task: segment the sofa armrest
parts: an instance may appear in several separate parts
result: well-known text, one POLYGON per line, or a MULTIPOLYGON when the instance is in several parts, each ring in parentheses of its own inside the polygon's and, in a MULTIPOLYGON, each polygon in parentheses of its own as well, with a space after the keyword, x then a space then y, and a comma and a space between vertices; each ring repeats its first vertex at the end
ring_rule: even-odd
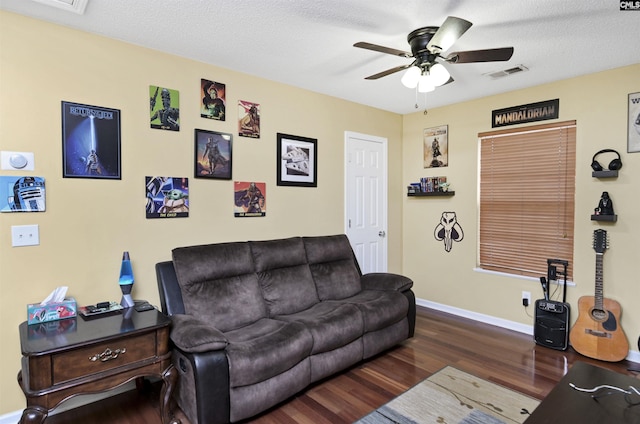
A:
POLYGON ((398 274, 388 273, 370 273, 368 274, 364 274, 361 278, 362 289, 385 291, 386 290, 397 291, 401 292, 410 289, 413 285, 413 281, 406 277, 398 274))
POLYGON ((202 352, 218 350, 224 350, 228 344, 228 340, 223 333, 208 323, 190 315, 177 314, 171 316, 172 326, 170 337, 175 346, 185 352, 202 352))

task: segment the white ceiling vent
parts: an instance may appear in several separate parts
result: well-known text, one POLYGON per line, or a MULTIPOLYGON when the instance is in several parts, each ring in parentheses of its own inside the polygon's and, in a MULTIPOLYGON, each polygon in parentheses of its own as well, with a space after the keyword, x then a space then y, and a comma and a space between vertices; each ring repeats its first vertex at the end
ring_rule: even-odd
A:
POLYGON ((501 78, 504 77, 517 73, 521 72, 528 71, 528 68, 523 65, 517 65, 517 66, 503 70, 486 74, 487 75, 493 79, 501 78))
POLYGON ((78 14, 83 14, 85 10, 88 0, 31 0, 43 4, 61 9, 78 14))

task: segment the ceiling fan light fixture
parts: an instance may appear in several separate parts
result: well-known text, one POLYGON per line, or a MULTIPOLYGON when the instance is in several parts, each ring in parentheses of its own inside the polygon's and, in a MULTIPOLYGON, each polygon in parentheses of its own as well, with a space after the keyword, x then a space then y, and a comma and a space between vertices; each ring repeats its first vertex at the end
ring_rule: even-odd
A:
POLYGON ((430 74, 425 74, 421 76, 420 76, 417 87, 418 87, 418 92, 423 93, 431 92, 435 90, 435 86, 433 83, 432 78, 428 75, 430 74))
POLYGON ((415 89, 418 84, 419 80, 421 76, 421 70, 415 66, 411 66, 405 73, 401 79, 403 85, 408 88, 415 89))
POLYGON ((442 64, 437 63, 432 66, 429 70, 430 77, 432 82, 434 86, 442 86, 450 79, 450 75, 446 68, 442 64))

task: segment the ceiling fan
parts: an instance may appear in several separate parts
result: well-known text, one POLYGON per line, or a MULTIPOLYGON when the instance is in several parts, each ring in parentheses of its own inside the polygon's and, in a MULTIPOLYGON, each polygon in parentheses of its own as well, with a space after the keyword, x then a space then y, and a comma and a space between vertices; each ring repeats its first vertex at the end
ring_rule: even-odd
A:
POLYGON ((353 46, 406 58, 415 58, 412 63, 398 66, 366 77, 367 80, 375 80, 403 70, 408 69, 402 78, 402 84, 409 88, 418 88, 419 93, 433 91, 435 87, 453 82, 453 79, 441 62, 452 64, 482 62, 505 61, 510 59, 514 51, 513 47, 452 52, 445 56, 441 55, 450 48, 472 25, 472 23, 460 18, 449 16, 440 27, 429 26, 416 29, 408 34, 407 39, 411 49, 411 53, 404 51, 365 42, 358 42, 353 46))

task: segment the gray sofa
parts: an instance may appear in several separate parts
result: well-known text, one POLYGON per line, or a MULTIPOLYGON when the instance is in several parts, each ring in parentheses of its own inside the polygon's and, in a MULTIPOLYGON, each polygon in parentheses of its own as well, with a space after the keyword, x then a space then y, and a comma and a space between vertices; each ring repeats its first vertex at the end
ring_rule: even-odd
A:
POLYGON ((172 260, 155 264, 162 310, 172 318, 173 361, 180 375, 175 394, 177 402, 192 424, 203 424, 236 422, 253 416, 285 400, 311 384, 373 356, 413 336, 415 325, 415 299, 410 278, 390 273, 375 273, 362 275, 346 235, 299 237, 275 240, 224 243, 176 248, 172 252, 172 260))

